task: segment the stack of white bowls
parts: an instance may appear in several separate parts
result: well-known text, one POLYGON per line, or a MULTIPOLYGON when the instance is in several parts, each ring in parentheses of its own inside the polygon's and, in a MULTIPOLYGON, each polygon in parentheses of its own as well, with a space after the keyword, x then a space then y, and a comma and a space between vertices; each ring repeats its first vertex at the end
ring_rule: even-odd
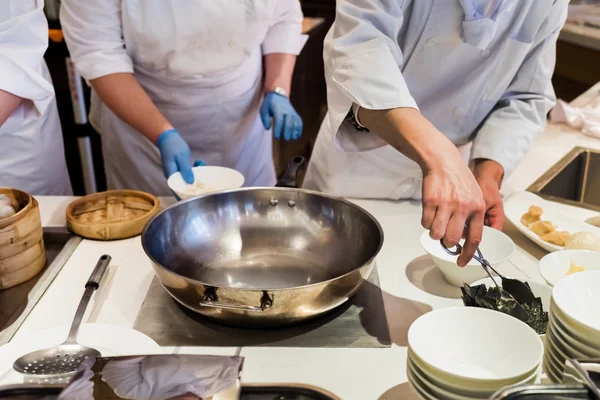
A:
POLYGON ((411 325, 408 335, 409 346, 408 351, 407 372, 409 383, 420 398, 427 400, 440 399, 462 400, 479 399, 487 399, 499 389, 511 385, 536 383, 540 377, 543 354, 543 344, 536 332, 518 319, 496 311, 471 307, 438 309, 422 316, 411 325))
POLYGON ((547 376, 555 383, 562 382, 566 359, 600 358, 600 271, 585 271, 566 276, 557 283, 553 290, 550 311, 550 319, 546 336, 546 349, 544 357, 544 365, 547 376))

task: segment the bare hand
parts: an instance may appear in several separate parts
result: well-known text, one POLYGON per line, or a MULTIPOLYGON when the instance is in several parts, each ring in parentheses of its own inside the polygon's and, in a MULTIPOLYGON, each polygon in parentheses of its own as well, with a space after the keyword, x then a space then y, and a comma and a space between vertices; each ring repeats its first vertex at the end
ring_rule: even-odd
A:
POLYGON ((485 224, 486 225, 498 230, 502 230, 505 219, 502 198, 500 192, 500 187, 504 171, 501 165, 491 160, 477 160, 475 167, 475 177, 482 191, 486 205, 485 224))
POLYGON ((442 240, 449 249, 459 243, 460 239, 464 236, 465 240, 462 252, 457 261, 459 267, 464 267, 472 258, 480 244, 482 238, 485 212, 485 204, 481 190, 474 176, 455 148, 436 166, 424 171, 423 190, 423 207, 422 224, 424 228, 430 230, 430 237, 435 240, 442 240))

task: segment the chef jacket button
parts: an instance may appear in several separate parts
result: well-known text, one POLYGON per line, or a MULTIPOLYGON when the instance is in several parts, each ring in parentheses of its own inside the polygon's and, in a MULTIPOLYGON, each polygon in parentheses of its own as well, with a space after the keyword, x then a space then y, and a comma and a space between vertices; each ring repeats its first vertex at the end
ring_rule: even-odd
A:
POLYGON ((465 114, 465 110, 462 108, 456 108, 454 111, 455 116, 459 117, 463 117, 465 114))
POLYGON ((437 44, 437 40, 434 38, 430 38, 427 42, 427 46, 432 47, 436 45, 437 44))
POLYGON ((489 50, 484 50, 481 52, 481 56, 484 57, 488 57, 490 53, 489 50))

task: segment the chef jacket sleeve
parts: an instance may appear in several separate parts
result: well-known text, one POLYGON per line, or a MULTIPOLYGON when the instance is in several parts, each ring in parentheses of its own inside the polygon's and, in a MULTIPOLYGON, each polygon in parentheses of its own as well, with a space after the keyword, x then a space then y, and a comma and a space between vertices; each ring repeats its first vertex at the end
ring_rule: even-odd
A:
POLYGON ((60 14, 61 25, 69 51, 79 73, 88 81, 115 73, 134 73, 133 62, 126 52, 123 38, 121 20, 121 0, 62 0, 60 14))
POLYGON ((398 43, 398 37, 404 22, 403 3, 396 0, 369 1, 365 0, 349 0, 338 3, 336 10, 336 20, 326 39, 324 46, 325 72, 328 90, 330 125, 336 132, 335 141, 338 147, 348 152, 368 151, 388 144, 373 133, 358 131, 344 120, 353 103, 367 109, 377 110, 399 108, 418 108, 401 73, 401 68, 404 61, 402 52, 398 43))
POLYGON ((262 54, 283 53, 298 55, 302 49, 308 37, 302 34, 302 24, 303 16, 300 4, 298 0, 275 0, 273 7, 274 7, 269 27, 262 45, 262 54))
POLYGON ((19 121, 23 121, 38 118, 45 113, 54 96, 54 91, 52 85, 44 76, 43 57, 48 45, 48 27, 43 10, 43 2, 27 0, 3 0, 0 5, 0 89, 22 98, 32 101, 20 105, 11 118, 20 116, 19 121))
POLYGON ((567 15, 567 1, 558 0, 553 6, 533 44, 531 49, 510 85, 481 126, 476 135, 473 144, 471 159, 488 159, 496 161, 503 166, 505 175, 509 175, 518 165, 525 156, 531 146, 534 139, 545 127, 546 117, 556 100, 551 80, 554 69, 556 57, 556 41, 567 15))

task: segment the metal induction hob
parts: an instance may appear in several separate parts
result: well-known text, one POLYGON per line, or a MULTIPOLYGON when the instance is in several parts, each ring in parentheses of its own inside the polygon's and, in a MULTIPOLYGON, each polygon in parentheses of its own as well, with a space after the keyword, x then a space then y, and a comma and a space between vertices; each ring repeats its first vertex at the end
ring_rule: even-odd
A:
POLYGON ((246 329, 229 327, 212 322, 180 305, 166 292, 158 280, 154 278, 134 325, 134 329, 146 334, 162 346, 207 346, 216 347, 225 346, 229 347, 254 346, 277 347, 318 347, 341 348, 379 348, 390 347, 391 342, 376 265, 368 278, 362 285, 353 298, 339 308, 320 318, 297 326, 278 329, 246 329))

